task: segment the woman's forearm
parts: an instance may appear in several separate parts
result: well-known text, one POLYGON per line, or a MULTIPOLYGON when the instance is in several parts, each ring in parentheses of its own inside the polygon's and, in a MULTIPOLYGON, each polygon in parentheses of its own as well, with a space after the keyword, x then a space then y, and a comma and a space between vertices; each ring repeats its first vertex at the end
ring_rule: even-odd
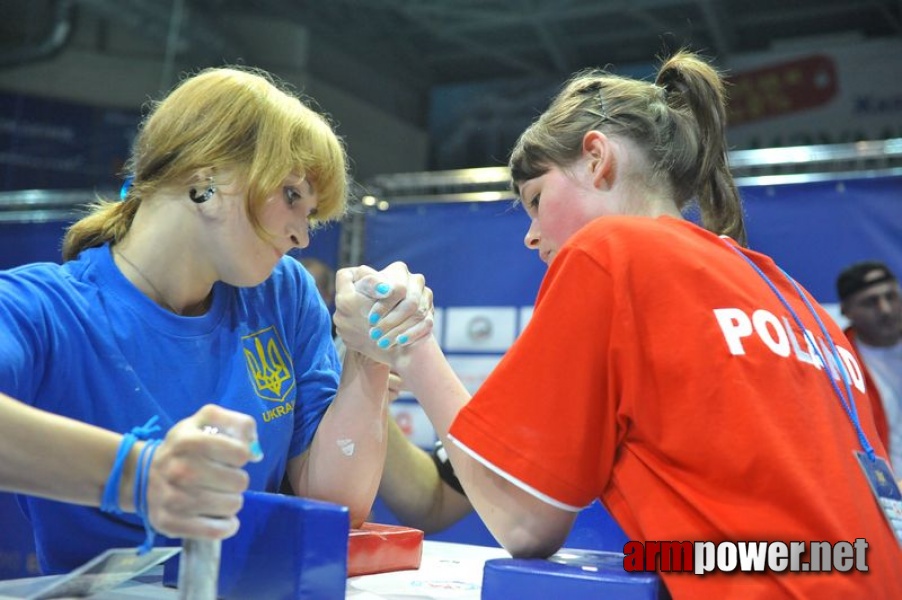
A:
MULTIPOLYGON (((90 506, 99 506, 103 490, 123 435, 37 409, 0 393, 0 489, 90 506)), ((132 449, 124 468, 120 488, 120 506, 126 510, 133 510, 132 482, 140 444, 132 449)))
POLYGON ((388 429, 388 447, 384 470, 379 488, 380 497, 403 525, 421 529, 428 533, 441 530, 451 525, 472 510, 467 499, 442 481, 431 456, 408 440, 395 421, 389 418, 388 429))
POLYGON ((552 507, 491 470, 449 441, 447 433, 456 415, 469 401, 470 395, 451 368, 435 341, 429 340, 405 350, 394 366, 405 382, 405 386, 417 397, 444 443, 455 472, 473 506, 499 543, 516 556, 547 556, 558 549, 568 533, 576 514, 552 507))
POLYGON ((345 359, 339 389, 334 400, 319 425, 309 451, 289 463, 289 477, 298 495, 320 499, 349 506, 352 526, 360 525, 369 514, 380 480, 385 457, 387 438, 386 430, 388 414, 386 394, 389 371, 387 366, 373 362, 357 353, 349 351, 345 359))

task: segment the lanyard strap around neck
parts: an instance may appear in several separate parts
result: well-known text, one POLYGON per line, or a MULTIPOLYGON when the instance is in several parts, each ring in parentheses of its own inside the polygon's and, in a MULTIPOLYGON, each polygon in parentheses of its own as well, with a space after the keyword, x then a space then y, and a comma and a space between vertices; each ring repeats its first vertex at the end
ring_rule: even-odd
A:
POLYGON ((739 249, 728 241, 723 241, 738 255, 744 259, 770 288, 792 317, 803 336, 807 339, 824 367, 824 372, 846 413, 855 429, 863 450, 871 460, 876 460, 876 455, 862 428, 853 399, 850 383, 850 377, 826 328, 816 311, 797 283, 781 269, 784 276, 792 285, 817 323, 825 341, 829 347, 836 369, 844 383, 845 393, 840 389, 830 371, 830 367, 819 346, 815 340, 811 338, 798 315, 775 285, 759 267, 739 249))

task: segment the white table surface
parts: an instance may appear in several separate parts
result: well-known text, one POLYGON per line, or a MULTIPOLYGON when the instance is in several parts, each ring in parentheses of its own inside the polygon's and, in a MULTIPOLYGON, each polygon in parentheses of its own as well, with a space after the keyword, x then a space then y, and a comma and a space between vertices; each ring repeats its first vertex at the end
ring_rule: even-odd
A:
POLYGON ((504 549, 443 542, 425 541, 420 569, 354 577, 347 580, 346 598, 358 600, 429 600, 434 599, 479 600, 480 596, 484 562, 489 559, 511 557, 504 549))
MULTIPOLYGON (((425 541, 420 569, 354 577, 347 580, 345 598, 357 600, 479 600, 482 580, 483 567, 486 559, 510 557, 506 551, 496 548, 431 541, 425 541)), ((178 591, 161 585, 162 573, 156 575, 145 575, 104 593, 92 596, 95 600, 172 600, 178 598, 178 591)), ((0 583, 0 600, 5 600, 18 597, 4 594, 4 589, 20 585, 25 580, 13 580, 0 583)))

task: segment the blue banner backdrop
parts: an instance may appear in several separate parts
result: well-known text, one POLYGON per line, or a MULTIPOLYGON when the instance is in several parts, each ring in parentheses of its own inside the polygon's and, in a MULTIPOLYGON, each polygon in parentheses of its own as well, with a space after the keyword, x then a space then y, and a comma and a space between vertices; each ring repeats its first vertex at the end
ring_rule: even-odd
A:
POLYGON ((122 168, 128 156, 141 116, 137 111, 114 109, 21 94, 0 94, 0 191, 31 189, 118 188, 122 168))
POLYGON ((837 299, 834 283, 839 271, 852 262, 868 259, 883 260, 897 274, 902 275, 902 177, 881 177, 769 186, 748 186, 740 189, 746 208, 750 247, 769 255, 822 303, 836 303, 837 299))

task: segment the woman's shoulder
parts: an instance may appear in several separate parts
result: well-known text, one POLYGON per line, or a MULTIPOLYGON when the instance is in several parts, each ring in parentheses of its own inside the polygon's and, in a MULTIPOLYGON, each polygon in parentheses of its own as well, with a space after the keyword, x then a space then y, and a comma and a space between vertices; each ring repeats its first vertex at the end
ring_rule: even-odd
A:
POLYGON ((75 259, 63 263, 43 262, 29 263, 0 271, 0 298, 20 302, 24 299, 29 303, 35 305, 47 303, 53 304, 70 302, 74 296, 83 295, 86 287, 98 287, 90 282, 95 278, 91 274, 95 269, 98 253, 103 249, 97 248, 82 253, 75 259))
POLYGON ((623 216, 603 216, 592 221, 570 238, 566 245, 570 250, 586 255, 590 260, 612 274, 626 272, 666 273, 684 268, 697 269, 700 261, 704 261, 717 249, 725 249, 723 242, 714 234, 704 229, 691 221, 668 216, 655 217, 623 216))
POLYGON ((0 286, 4 289, 27 289, 37 292, 42 289, 51 288, 61 288, 66 286, 71 274, 65 263, 61 264, 49 262, 38 262, 17 266, 0 272, 0 286))
POLYGON ((597 251, 607 247, 614 247, 621 252, 632 247, 647 247, 651 243, 679 244, 690 240, 699 241, 703 239, 707 241, 716 240, 716 236, 689 220, 668 216, 651 217, 624 215, 612 215, 599 217, 591 221, 578 231, 568 242, 575 246, 597 251))

